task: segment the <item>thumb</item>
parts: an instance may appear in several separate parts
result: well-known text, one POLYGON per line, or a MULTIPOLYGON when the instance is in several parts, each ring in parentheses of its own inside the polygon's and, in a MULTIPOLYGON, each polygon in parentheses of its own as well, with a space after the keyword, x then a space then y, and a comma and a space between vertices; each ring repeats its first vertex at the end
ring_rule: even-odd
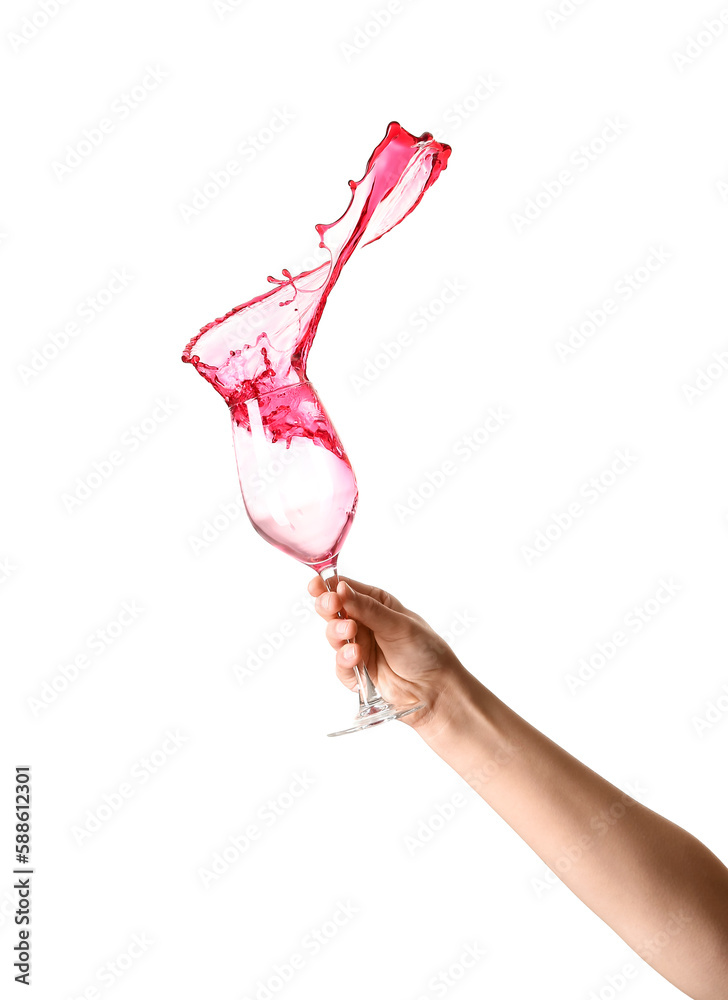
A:
POLYGON ((361 624, 369 628, 380 638, 392 641, 405 638, 410 632, 411 623, 408 617, 388 607, 373 596, 360 593, 354 590, 347 583, 340 581, 337 588, 337 594, 341 599, 347 614, 361 624))

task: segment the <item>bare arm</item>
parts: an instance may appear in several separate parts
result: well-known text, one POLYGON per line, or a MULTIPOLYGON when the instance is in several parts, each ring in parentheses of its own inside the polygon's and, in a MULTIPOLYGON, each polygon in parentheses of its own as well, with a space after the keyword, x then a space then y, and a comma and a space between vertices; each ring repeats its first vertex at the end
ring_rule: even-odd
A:
POLYGON ((695 1000, 724 1000, 728 993, 728 869, 707 847, 680 827, 632 799, 547 738, 509 708, 463 667, 448 646, 418 617, 382 591, 352 582, 354 591, 341 584, 337 595, 323 595, 323 586, 313 581, 310 588, 318 598, 317 611, 328 620, 327 635, 337 651, 337 673, 344 684, 354 687, 353 672, 344 652, 354 649, 356 658, 363 656, 380 691, 402 704, 424 699, 428 708, 403 720, 491 806, 585 904, 602 919, 655 970, 695 1000), (342 605, 357 622, 342 623, 335 618, 342 605), (342 640, 356 636, 356 642, 345 647, 342 640))
POLYGON ((547 738, 505 705, 472 676, 455 676, 439 709, 439 725, 426 728, 422 735, 434 751, 463 777, 588 907, 609 925, 639 955, 668 980, 697 1000, 718 1000, 728 993, 728 870, 714 854, 687 831, 635 801, 547 738))

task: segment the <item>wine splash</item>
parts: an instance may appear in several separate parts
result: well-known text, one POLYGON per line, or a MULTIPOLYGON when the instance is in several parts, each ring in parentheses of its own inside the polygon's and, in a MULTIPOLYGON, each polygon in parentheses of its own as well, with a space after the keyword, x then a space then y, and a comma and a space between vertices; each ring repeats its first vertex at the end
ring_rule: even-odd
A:
MULTIPOLYGON (((315 226, 330 261, 295 276, 285 269, 281 279, 268 278, 276 288, 235 308, 203 328, 187 346, 182 356, 225 398, 231 414, 238 473, 247 513, 260 536, 319 573, 329 589, 336 586, 338 556, 353 519, 359 495, 354 474, 335 429, 306 374, 307 358, 328 297, 345 264, 358 245, 372 243, 398 224, 413 210, 447 163, 451 147, 435 141, 429 132, 417 138, 393 121, 369 159, 364 176, 359 182, 350 181, 351 197, 347 210, 335 223, 315 226)), ((400 707, 385 700, 374 685, 363 661, 353 666, 359 693, 359 711, 352 725, 329 736, 358 731, 421 711, 425 703, 400 707)))
MULTIPOLYGON (((248 428, 247 407, 237 405, 283 386, 305 382, 307 358, 328 297, 346 263, 357 246, 372 243, 401 222, 413 210, 446 165, 452 148, 435 140, 429 132, 417 138, 392 121, 385 136, 370 156, 364 176, 359 182, 349 181, 351 200, 344 214, 334 223, 316 226, 322 248, 330 253, 330 261, 295 276, 285 269, 282 278, 267 278, 277 287, 230 310, 227 314, 206 325, 187 345, 181 359, 191 364, 225 399, 235 419, 248 428)), ((264 416, 275 423, 269 430, 289 441, 292 435, 315 433, 315 429, 297 423, 294 415, 279 411, 264 416)), ((330 446, 324 435, 319 440, 324 447, 330 446)))
POLYGON ((316 570, 332 565, 349 530, 358 498, 355 476, 337 434, 306 373, 307 358, 328 296, 356 246, 371 243, 396 226, 413 210, 446 165, 451 149, 426 133, 417 138, 393 121, 369 159, 364 176, 359 182, 350 181, 351 197, 348 208, 335 223, 316 225, 321 247, 328 251, 331 260, 295 276, 285 269, 282 278, 267 278, 276 288, 234 308, 201 329, 186 347, 181 360, 190 363, 225 398, 231 413, 238 472, 246 508, 257 531, 268 541, 316 570), (284 472, 261 488, 260 468, 280 467, 284 472), (293 465, 288 461, 294 451, 303 457, 293 465))

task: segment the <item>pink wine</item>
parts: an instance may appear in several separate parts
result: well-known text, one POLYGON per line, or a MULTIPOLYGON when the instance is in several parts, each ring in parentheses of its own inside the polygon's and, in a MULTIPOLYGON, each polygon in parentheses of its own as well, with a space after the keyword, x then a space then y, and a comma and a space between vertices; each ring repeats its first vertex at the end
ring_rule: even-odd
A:
POLYGON ((334 427, 307 377, 306 362, 325 304, 345 264, 357 246, 372 243, 401 222, 413 210, 446 165, 451 149, 427 133, 417 138, 393 121, 371 156, 361 181, 349 181, 351 196, 348 208, 336 222, 316 225, 321 247, 329 253, 330 261, 295 276, 285 269, 281 278, 268 277, 275 288, 240 305, 203 327, 186 347, 181 360, 190 363, 222 395, 230 408, 241 489, 252 523, 265 539, 318 571, 333 562, 351 525, 358 496, 354 474, 334 427))
POLYGON ((234 443, 240 483, 248 515, 259 534, 272 544, 318 571, 334 562, 352 523, 358 496, 354 473, 335 430, 312 385, 308 381, 281 388, 236 404, 236 408, 244 410, 246 421, 233 420, 234 443))

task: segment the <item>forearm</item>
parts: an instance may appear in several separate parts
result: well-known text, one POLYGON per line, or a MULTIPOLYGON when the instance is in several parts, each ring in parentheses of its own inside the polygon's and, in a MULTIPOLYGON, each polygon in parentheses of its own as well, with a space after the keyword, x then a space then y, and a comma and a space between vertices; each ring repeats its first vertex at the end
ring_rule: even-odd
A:
POLYGON ((471 675, 465 672, 454 675, 420 733, 433 750, 465 779, 587 906, 610 925, 634 950, 666 978, 698 1000, 715 1000, 724 997, 728 973, 728 870, 706 847, 679 827, 630 798, 535 729, 493 695, 471 675))

